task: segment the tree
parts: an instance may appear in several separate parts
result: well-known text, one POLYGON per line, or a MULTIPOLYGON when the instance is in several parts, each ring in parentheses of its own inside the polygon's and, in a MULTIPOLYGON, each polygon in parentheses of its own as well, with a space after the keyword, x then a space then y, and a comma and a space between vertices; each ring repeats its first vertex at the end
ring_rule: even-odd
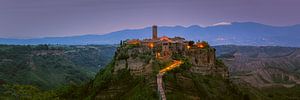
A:
POLYGON ((194 41, 189 41, 188 44, 190 46, 194 45, 194 41))
POLYGON ((120 44, 121 47, 123 45, 123 41, 121 39, 120 44))

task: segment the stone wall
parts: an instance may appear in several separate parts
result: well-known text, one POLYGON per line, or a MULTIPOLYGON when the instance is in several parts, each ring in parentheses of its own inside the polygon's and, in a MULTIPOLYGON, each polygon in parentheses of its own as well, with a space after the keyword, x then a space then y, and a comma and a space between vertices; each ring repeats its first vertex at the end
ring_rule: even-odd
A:
POLYGON ((198 48, 191 48, 193 49, 185 50, 183 54, 189 61, 192 65, 192 67, 190 69, 191 72, 195 73, 199 73, 205 75, 213 75, 218 74, 222 76, 227 77, 228 76, 228 72, 226 66, 222 66, 216 65, 215 49, 213 48, 206 48, 202 49, 198 48))
POLYGON ((216 58, 215 60, 215 50, 216 49, 212 48, 201 49, 196 48, 194 49, 185 50, 183 54, 186 58, 188 58, 191 63, 195 66, 207 66, 209 65, 214 66, 216 58))

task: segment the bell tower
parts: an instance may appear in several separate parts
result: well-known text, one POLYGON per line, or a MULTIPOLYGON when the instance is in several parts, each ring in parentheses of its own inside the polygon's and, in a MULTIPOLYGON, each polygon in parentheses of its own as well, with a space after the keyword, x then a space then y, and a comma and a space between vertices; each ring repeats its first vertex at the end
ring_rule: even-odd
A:
POLYGON ((157 27, 158 26, 154 25, 152 27, 152 39, 156 40, 158 38, 157 33, 157 27))

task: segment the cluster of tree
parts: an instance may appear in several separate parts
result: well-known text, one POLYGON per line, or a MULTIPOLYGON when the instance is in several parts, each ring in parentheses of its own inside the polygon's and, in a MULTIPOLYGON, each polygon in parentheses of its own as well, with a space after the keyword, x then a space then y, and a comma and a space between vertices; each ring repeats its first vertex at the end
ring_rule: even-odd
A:
MULTIPOLYGON (((4 87, 0 87, 0 90, 7 91, 16 91, 24 89, 34 90, 38 89, 39 91, 50 90, 58 88, 62 86, 72 84, 77 85, 82 84, 88 81, 94 77, 95 74, 111 60, 115 50, 115 46, 104 45, 96 46, 98 45, 76 46, 50 45, 0 45, 0 85, 8 85, 4 87), (34 51, 44 52, 48 52, 54 50, 59 50, 64 54, 58 55, 45 54, 43 55, 36 55, 34 51), (31 85, 32 89, 26 87, 30 87, 31 85)), ((5 92, 4 97, 8 95, 13 95, 17 93, 12 92, 5 92)), ((41 93, 37 95, 42 95, 41 93)), ((23 90, 27 93, 27 91, 23 90)), ((18 96, 15 97, 18 98, 18 96)))

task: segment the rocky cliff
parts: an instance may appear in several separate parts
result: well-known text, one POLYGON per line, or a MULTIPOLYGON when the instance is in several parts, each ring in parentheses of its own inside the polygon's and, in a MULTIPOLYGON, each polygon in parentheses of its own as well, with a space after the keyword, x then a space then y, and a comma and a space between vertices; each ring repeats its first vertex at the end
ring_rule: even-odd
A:
POLYGON ((228 77, 228 74, 227 67, 220 64, 219 65, 220 61, 217 61, 215 55, 215 49, 210 47, 204 48, 203 49, 195 48, 186 49, 179 52, 174 52, 170 58, 164 58, 158 59, 155 54, 155 50, 150 48, 146 46, 136 45, 123 45, 117 49, 116 55, 116 59, 114 67, 114 72, 117 72, 118 70, 125 69, 129 70, 132 75, 146 75, 152 73, 153 69, 153 65, 154 61, 157 61, 166 63, 172 61, 170 60, 179 59, 186 59, 186 63, 187 62, 191 64, 191 66, 188 70, 193 73, 198 73, 204 75, 220 75, 224 77, 228 77))

